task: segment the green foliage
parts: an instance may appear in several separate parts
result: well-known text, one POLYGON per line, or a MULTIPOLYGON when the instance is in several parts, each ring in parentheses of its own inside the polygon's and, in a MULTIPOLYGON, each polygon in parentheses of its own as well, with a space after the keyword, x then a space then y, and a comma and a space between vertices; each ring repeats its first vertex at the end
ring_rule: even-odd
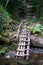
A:
POLYGON ((40 20, 43 21, 43 15, 41 18, 40 16, 40 20))
POLYGON ((35 25, 35 26, 30 28, 30 31, 34 33, 41 33, 42 30, 43 32, 43 26, 40 24, 39 24, 35 25))
POLYGON ((0 5, 1 3, 4 7, 5 5, 7 0, 0 0, 0 5))
POLYGON ((1 34, 3 30, 3 33, 6 29, 8 23, 9 24, 11 21, 10 15, 8 13, 1 4, 0 7, 0 32, 1 34))
POLYGON ((7 11, 1 4, 0 7, 0 13, 1 15, 0 16, 2 19, 3 20, 6 22, 10 22, 11 18, 9 17, 11 16, 7 11))
MULTIPOLYGON (((28 8, 22 6, 25 5, 28 3, 29 3, 29 1, 32 1, 33 9, 34 10, 38 13, 36 13, 38 17, 39 16, 41 9, 40 7, 43 3, 43 1, 41 0, 26 0, 28 2, 25 4, 24 5, 25 0, 13 0, 9 0, 9 2, 7 6, 7 10, 9 11, 9 14, 10 12, 13 16, 11 17, 15 18, 19 18, 22 14, 22 17, 24 17, 21 12, 28 13, 26 12, 27 10, 26 9, 28 8), (14 16, 15 14, 15 17, 12 17, 14 16), (41 3, 41 1, 42 1, 42 2, 41 3)), ((0 3, 4 5, 5 7, 7 0, 0 0, 0 3)))
POLYGON ((0 49, 0 55, 4 54, 6 52, 4 50, 0 49))
POLYGON ((2 37, 1 33, 0 35, 0 39, 2 37))
POLYGON ((12 50, 16 50, 16 46, 12 44, 12 45, 9 46, 6 52, 8 52, 12 50))

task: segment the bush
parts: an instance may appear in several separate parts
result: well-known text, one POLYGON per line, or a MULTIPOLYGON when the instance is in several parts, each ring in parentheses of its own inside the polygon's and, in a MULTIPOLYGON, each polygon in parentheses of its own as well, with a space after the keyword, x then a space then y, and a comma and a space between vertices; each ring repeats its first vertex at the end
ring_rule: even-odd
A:
POLYGON ((6 29, 8 23, 9 24, 11 20, 10 14, 8 13, 2 5, 0 5, 0 32, 1 34, 3 30, 3 33, 6 29))
POLYGON ((0 55, 4 54, 6 52, 4 50, 0 49, 0 55))
POLYGON ((40 24, 36 24, 35 26, 30 28, 30 31, 34 33, 41 33, 39 32, 43 31, 43 26, 40 24))
POLYGON ((40 16, 40 20, 43 21, 43 15, 41 18, 40 16))

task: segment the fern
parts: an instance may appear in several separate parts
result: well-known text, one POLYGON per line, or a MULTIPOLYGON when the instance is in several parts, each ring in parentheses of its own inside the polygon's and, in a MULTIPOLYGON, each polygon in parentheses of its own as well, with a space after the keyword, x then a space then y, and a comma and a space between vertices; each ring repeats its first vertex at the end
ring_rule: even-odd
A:
POLYGON ((30 31, 34 33, 41 33, 39 32, 43 31, 43 26, 40 24, 39 24, 35 25, 35 26, 30 28, 30 31))

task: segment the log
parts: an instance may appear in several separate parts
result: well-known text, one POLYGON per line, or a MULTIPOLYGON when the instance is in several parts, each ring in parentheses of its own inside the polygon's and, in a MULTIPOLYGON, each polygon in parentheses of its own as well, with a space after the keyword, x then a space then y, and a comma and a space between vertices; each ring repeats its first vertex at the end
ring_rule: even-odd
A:
POLYGON ((30 35, 30 39, 31 45, 38 47, 43 47, 43 37, 35 35, 30 35))

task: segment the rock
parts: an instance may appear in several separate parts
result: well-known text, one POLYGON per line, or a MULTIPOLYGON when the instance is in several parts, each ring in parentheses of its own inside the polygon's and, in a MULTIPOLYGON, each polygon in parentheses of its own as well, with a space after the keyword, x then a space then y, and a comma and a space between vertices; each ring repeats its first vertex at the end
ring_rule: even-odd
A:
POLYGON ((10 55, 7 55, 6 58, 10 58, 10 55))
POLYGON ((6 56, 10 56, 10 58, 14 58, 15 56, 15 51, 11 51, 7 53, 6 52, 4 56, 6 59, 6 56))
POLYGON ((43 47, 43 37, 34 35, 30 35, 30 39, 31 43, 32 46, 41 47, 43 47))

